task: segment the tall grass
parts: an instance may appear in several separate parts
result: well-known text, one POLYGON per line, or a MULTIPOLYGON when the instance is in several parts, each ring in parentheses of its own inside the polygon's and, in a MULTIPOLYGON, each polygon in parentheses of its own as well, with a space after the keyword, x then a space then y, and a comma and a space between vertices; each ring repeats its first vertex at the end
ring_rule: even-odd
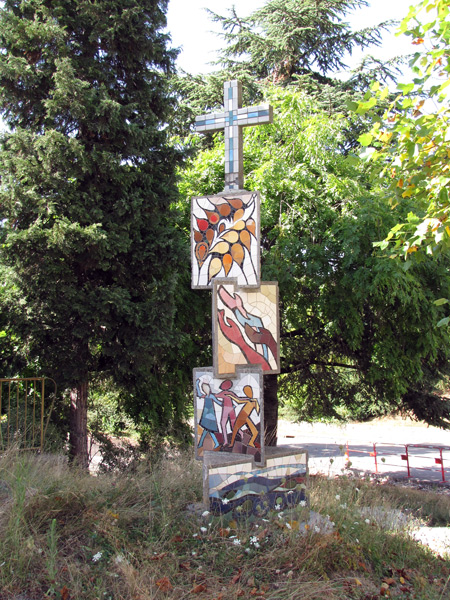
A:
POLYGON ((11 450, 0 458, 0 600, 53 598, 62 599, 148 600, 159 598, 177 599, 193 597, 221 600, 244 598, 279 600, 370 598, 389 597, 442 600, 448 592, 447 579, 450 574, 449 557, 439 557, 410 538, 407 530, 418 523, 449 524, 450 499, 446 495, 371 484, 365 480, 311 478, 310 503, 316 517, 306 528, 289 514, 275 513, 256 523, 224 523, 200 511, 189 511, 187 506, 201 499, 201 467, 189 453, 160 458, 155 463, 144 459, 135 472, 92 476, 69 468, 62 456, 35 456, 11 450), (378 515, 400 515, 405 515, 397 524, 385 522, 378 515))

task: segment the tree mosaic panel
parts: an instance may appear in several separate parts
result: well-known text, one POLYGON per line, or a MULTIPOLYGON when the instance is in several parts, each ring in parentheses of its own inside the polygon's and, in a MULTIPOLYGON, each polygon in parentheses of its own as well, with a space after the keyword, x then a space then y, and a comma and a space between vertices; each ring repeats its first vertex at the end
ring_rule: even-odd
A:
POLYGON ((213 280, 217 277, 236 279, 239 285, 258 287, 260 278, 260 263, 259 230, 260 226, 259 209, 259 192, 244 192, 239 194, 226 194, 193 198, 191 214, 192 278, 192 288, 203 289, 211 288, 213 280))
POLYGON ((236 283, 217 278, 214 282, 213 297, 213 346, 214 372, 217 377, 234 377, 237 367, 260 365, 264 374, 279 373, 279 327, 278 304, 278 286, 276 282, 266 282, 256 289, 239 288, 236 283))
POLYGON ((203 500, 213 515, 223 515, 231 512, 234 518, 247 518, 251 515, 263 516, 270 510, 284 510, 307 504, 306 487, 308 474, 307 463, 307 452, 299 449, 296 453, 291 449, 280 448, 266 449, 273 452, 272 456, 266 455, 266 465, 256 469, 250 460, 234 461, 227 464, 215 463, 215 457, 208 453, 205 457, 203 469, 204 496, 203 500))
POLYGON ((194 369, 194 408, 195 430, 195 450, 197 459, 201 459, 205 451, 211 451, 241 454, 252 456, 256 463, 262 463, 264 459, 264 433, 263 412, 264 414, 262 375, 260 370, 240 371, 237 379, 223 379, 214 377, 213 367, 194 369))

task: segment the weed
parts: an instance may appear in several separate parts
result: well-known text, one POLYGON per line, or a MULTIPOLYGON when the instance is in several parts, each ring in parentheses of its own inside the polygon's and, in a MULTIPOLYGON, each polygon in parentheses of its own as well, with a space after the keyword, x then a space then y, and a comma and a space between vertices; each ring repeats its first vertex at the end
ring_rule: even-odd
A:
POLYGON ((337 479, 311 477, 309 490, 311 507, 316 517, 308 522, 307 506, 289 512, 276 511, 257 522, 226 523, 205 511, 195 514, 186 508, 201 498, 201 467, 188 453, 149 459, 142 456, 132 472, 98 474, 94 477, 70 468, 63 457, 26 455, 10 452, 0 457, 0 585, 0 599, 9 600, 22 594, 31 600, 43 598, 133 600, 172 599, 189 596, 208 599, 264 598, 268 600, 338 600, 389 597, 441 600, 448 594, 450 563, 447 557, 439 557, 409 537, 409 529, 419 523, 448 523, 449 497, 432 492, 417 492, 345 477, 337 479), (396 524, 378 515, 407 515, 396 524))

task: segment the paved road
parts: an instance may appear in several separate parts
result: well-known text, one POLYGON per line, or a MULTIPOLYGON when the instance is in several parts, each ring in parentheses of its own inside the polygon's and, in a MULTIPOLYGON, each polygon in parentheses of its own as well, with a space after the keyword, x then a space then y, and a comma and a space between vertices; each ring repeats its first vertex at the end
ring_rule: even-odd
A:
POLYGON ((307 448, 309 452, 309 464, 311 473, 339 474, 344 472, 347 459, 345 455, 347 442, 349 443, 350 471, 362 473, 375 473, 375 457, 370 455, 376 445, 378 473, 398 478, 407 476, 407 462, 401 458, 406 455, 407 444, 411 478, 434 482, 442 482, 442 466, 435 461, 441 458, 440 447, 443 447, 442 454, 445 481, 450 482, 450 432, 426 426, 407 420, 397 419, 381 419, 373 422, 360 424, 334 425, 319 423, 309 424, 305 423, 295 424, 280 419, 278 445, 288 444, 307 448), (412 445, 433 446, 433 448, 419 448, 412 445))

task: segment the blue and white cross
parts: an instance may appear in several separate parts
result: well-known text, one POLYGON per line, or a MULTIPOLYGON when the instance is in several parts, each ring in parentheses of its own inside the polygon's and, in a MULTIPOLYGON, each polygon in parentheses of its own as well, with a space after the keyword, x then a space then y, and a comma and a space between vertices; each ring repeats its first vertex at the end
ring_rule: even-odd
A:
POLYGON ((242 98, 242 85, 240 81, 234 80, 224 82, 224 112, 218 113, 212 113, 196 117, 195 126, 198 132, 212 131, 221 129, 225 129, 225 191, 243 189, 243 178, 242 127, 273 122, 273 111, 271 106, 267 104, 251 107, 241 108, 242 98))

